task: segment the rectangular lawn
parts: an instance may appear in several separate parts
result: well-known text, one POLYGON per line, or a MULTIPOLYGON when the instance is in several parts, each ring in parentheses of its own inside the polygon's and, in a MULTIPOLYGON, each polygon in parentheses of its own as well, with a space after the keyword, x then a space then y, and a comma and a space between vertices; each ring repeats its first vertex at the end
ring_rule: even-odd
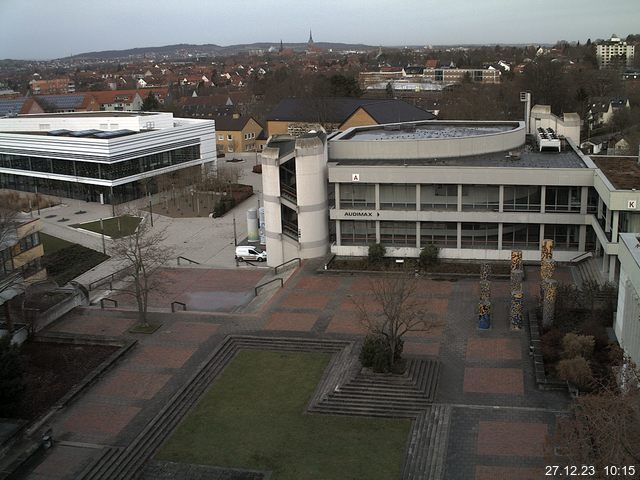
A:
POLYGON ((273 480, 391 479, 400 477, 411 422, 407 419, 387 419, 309 414, 304 413, 305 407, 314 391, 330 358, 326 353, 289 353, 266 351, 241 350, 161 449, 157 456, 160 460, 238 468, 273 471, 273 480))
POLYGON ((72 227, 85 229, 97 233, 103 233, 102 230, 104 227, 104 234, 113 238, 119 238, 133 234, 137 228, 142 218, 129 215, 122 215, 122 216, 105 219, 102 222, 96 221, 79 224, 71 225, 72 227))

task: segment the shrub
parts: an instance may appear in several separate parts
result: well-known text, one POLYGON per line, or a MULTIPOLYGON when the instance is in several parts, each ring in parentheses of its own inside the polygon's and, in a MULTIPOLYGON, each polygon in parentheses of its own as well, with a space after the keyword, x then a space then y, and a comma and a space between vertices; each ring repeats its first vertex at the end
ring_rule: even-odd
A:
POLYGON ((382 263, 386 254, 386 247, 379 243, 369 245, 368 254, 368 259, 370 263, 374 264, 378 264, 382 263))
POLYGON ((436 245, 432 244, 426 244, 421 250, 419 258, 419 264, 421 268, 425 269, 437 263, 439 255, 439 249, 436 245))
POLYGON ((567 359, 571 359, 579 356, 587 359, 591 357, 593 353, 595 344, 595 340, 593 336, 589 336, 572 333, 567 333, 562 340, 563 356, 567 359))
POLYGON ((561 331, 555 328, 553 328, 541 336, 541 347, 543 358, 546 364, 551 364, 557 362, 560 357, 561 345, 563 335, 561 331))
POLYGON ((25 389, 25 385, 23 377, 23 367, 18 347, 10 343, 10 335, 0 339, 0 412, 2 412, 2 416, 10 416, 18 409, 25 389))
POLYGON ((377 373, 388 373, 386 372, 400 373, 404 372, 405 364, 401 358, 403 349, 403 340, 400 341, 394 356, 394 365, 391 369, 391 350, 387 339, 380 335, 369 334, 365 338, 360 353, 359 359, 363 367, 370 368, 377 373))
POLYGON ((563 380, 570 382, 577 386, 581 390, 589 390, 593 379, 591 368, 587 360, 583 356, 578 356, 573 358, 561 360, 558 364, 556 369, 559 377, 563 380))

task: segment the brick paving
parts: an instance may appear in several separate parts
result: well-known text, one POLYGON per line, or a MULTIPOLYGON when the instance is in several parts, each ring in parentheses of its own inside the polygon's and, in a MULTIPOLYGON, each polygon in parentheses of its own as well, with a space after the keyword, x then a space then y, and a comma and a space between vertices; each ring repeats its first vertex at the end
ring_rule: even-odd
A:
MULTIPOLYGON (((475 309, 478 296, 478 282, 475 278, 452 281, 420 280, 420 294, 428 316, 442 325, 427 332, 413 332, 405 337, 406 355, 438 356, 442 363, 436 402, 454 405, 447 452, 445 479, 523 479, 543 477, 543 454, 546 435, 553 432, 556 412, 566 409, 567 399, 563 393, 539 391, 535 385, 526 332, 511 332, 508 324, 509 282, 504 280, 492 282, 492 330, 482 332, 477 330, 475 309)), ((368 311, 375 312, 378 308, 369 293, 371 281, 365 274, 341 275, 316 274, 314 270, 320 263, 309 261, 279 290, 258 315, 218 316, 213 309, 211 314, 162 316, 163 326, 152 335, 130 335, 127 330, 135 323, 135 315, 115 312, 86 311, 82 314, 71 314, 53 326, 52 330, 73 333, 137 338, 140 343, 101 380, 62 413, 54 423, 55 436, 73 441, 125 446, 133 439, 202 361, 231 332, 247 332, 294 336, 362 336, 365 332, 360 322, 354 301, 364 302, 368 311)), ((245 269, 214 271, 199 269, 183 269, 167 272, 166 279, 173 283, 171 298, 189 298, 207 303, 197 297, 198 291, 216 305, 227 297, 228 303, 216 311, 227 312, 246 303, 246 296, 265 272, 245 269)), ((97 450, 80 448, 77 462, 68 462, 68 469, 62 466, 72 450, 57 445, 32 473, 37 480, 60 480, 73 477, 97 450)), ((532 305, 539 277, 538 269, 528 267, 524 288, 529 295, 525 300, 532 305)), ((557 278, 566 278, 569 272, 559 268, 557 278)), ((156 301, 167 303, 166 295, 156 301)))
POLYGON ((538 480, 543 478, 542 468, 506 467, 500 467, 480 465, 476 467, 475 474, 475 480, 538 480))
POLYGON ((471 360, 477 359, 484 360, 520 360, 522 357, 520 339, 514 338, 470 338, 467 344, 466 359, 471 360))
POLYGON ((170 375, 158 373, 147 373, 123 370, 119 370, 97 386, 92 393, 103 396, 114 396, 131 399, 139 399, 143 400, 153 398, 166 383, 170 379, 170 375))
POLYGON ((521 369, 507 368, 479 368, 465 367, 463 391, 467 393, 482 393, 497 394, 520 395, 524 394, 523 372, 521 369))
POLYGON ((548 426, 541 422, 512 422, 480 421, 478 430, 477 451, 478 455, 488 455, 530 457, 542 457, 544 453, 544 445, 548 432, 548 426))
POLYGON ((89 439, 94 442, 100 441, 107 442, 111 442, 141 410, 141 408, 133 406, 83 402, 75 410, 66 420, 63 425, 66 431, 74 433, 80 436, 84 439, 89 439))
POLYGON ((277 312, 271 315, 264 328, 266 330, 292 331, 307 332, 311 330, 318 319, 318 315, 309 313, 285 312, 277 312))

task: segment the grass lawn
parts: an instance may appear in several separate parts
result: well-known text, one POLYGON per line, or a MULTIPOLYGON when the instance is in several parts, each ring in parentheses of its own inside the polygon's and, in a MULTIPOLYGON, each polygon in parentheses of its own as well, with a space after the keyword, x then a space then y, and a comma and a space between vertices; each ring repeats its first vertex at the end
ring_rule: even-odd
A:
POLYGON ((411 420, 304 414, 304 409, 330 359, 329 355, 317 353, 291 353, 245 350, 240 352, 158 453, 157 459, 185 463, 207 464, 215 466, 273 471, 273 480, 391 479, 400 477, 411 420))
POLYGON ((65 284, 109 258, 109 256, 95 250, 48 235, 41 232, 40 237, 45 253, 44 262, 49 278, 54 280, 61 286, 65 284))
MULTIPOLYGON (((130 235, 134 233, 142 218, 128 215, 122 215, 124 216, 115 217, 103 220, 104 234, 113 238, 119 238, 130 235)), ((102 233, 101 221, 96 221, 72 225, 73 227, 88 230, 97 233, 102 233)))

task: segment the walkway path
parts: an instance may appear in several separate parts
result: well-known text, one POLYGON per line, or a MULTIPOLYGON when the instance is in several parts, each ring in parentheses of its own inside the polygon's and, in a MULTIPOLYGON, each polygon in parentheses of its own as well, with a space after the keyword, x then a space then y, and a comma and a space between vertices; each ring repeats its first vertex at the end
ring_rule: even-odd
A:
MULTIPOLYGON (((163 321, 163 327, 152 335, 131 335, 127 329, 136 322, 133 314, 92 308, 72 313, 54 325, 51 329, 68 332, 135 337, 140 342, 134 351, 56 419, 52 427, 58 444, 29 477, 37 480, 72 479, 100 454, 103 446, 127 446, 228 333, 315 338, 354 339, 365 333, 357 318, 355 301, 371 302, 368 279, 363 275, 331 275, 314 273, 318 262, 310 261, 290 277, 284 287, 254 313, 154 313, 154 318, 163 321)), ((475 305, 478 294, 478 281, 466 279, 457 282, 422 280, 427 309, 442 326, 427 332, 415 332, 406 337, 405 351, 408 355, 440 358, 442 366, 436 402, 452 409, 444 479, 517 479, 542 478, 545 437, 552 432, 556 413, 567 408, 567 399, 559 393, 538 391, 535 387, 525 332, 510 332, 506 320, 509 285, 507 281, 492 281, 493 329, 485 333, 475 328, 475 305)), ((525 289, 531 299, 536 289, 537 273, 528 268, 525 289)), ((569 273, 560 268, 557 275, 565 276, 569 273)), ((218 273, 224 279, 225 270, 218 273)))

